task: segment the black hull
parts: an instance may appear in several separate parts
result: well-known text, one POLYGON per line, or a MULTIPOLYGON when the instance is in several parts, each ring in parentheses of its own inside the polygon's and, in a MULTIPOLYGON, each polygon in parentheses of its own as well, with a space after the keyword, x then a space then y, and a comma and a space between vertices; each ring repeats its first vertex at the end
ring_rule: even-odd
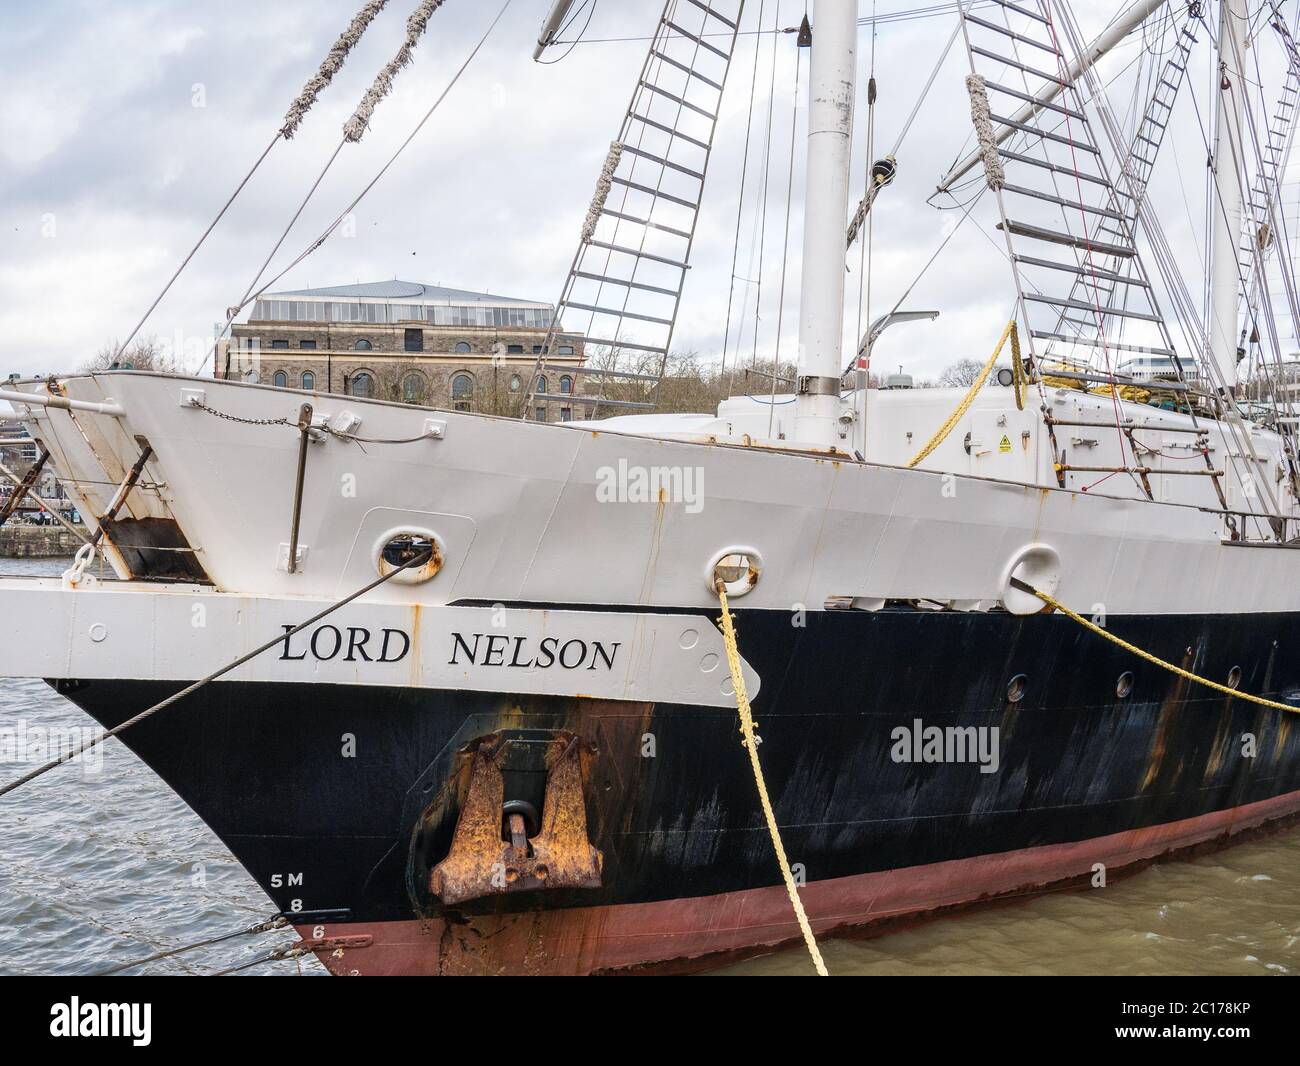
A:
MULTIPOLYGON (((789 855, 811 882, 1080 841, 1226 811, 1300 790, 1300 738, 1290 716, 1198 687, 1138 660, 1060 617, 889 610, 810 613, 800 628, 783 612, 738 613, 741 648, 764 682, 754 705, 763 739, 761 756, 789 855), (1000 730, 998 771, 984 774, 976 763, 904 763, 891 758, 891 730, 918 720, 929 726, 993 726, 1000 730), (1009 703, 1006 686, 1018 674, 1026 677, 1024 699, 1009 703), (1116 679, 1127 670, 1135 675, 1131 695, 1118 697, 1116 679), (1244 734, 1255 737, 1254 757, 1243 757, 1244 734)), ((780 882, 732 712, 711 708, 409 689, 261 683, 216 683, 124 734, 124 740, 209 824, 283 911, 378 923, 439 915, 443 908, 427 891, 429 869, 445 856, 458 811, 454 774, 458 750, 471 739, 503 729, 569 729, 598 746, 586 792, 591 837, 605 855, 603 888, 491 896, 457 908, 469 914, 632 904, 735 892, 780 882), (653 736, 654 758, 643 757, 646 735, 653 736), (348 736, 355 737, 355 758, 343 755, 348 736)), ((1295 700, 1300 685, 1300 615, 1114 618, 1113 631, 1215 680, 1240 666, 1243 691, 1295 700)), ((181 687, 171 683, 118 680, 62 683, 57 687, 108 727, 181 687)))

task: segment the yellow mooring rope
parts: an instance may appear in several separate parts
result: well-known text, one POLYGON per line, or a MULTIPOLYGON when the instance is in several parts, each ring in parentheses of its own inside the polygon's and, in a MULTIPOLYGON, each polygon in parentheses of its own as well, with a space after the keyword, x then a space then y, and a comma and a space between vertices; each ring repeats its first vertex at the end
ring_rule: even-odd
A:
POLYGON ((744 739, 742 743, 748 752, 764 816, 791 903, 814 966, 819 976, 829 976, 798 893, 784 848, 766 787, 758 756, 758 739, 745 686, 732 615, 729 610, 727 594, 723 582, 719 581, 716 585, 722 613, 720 620, 744 739))
POLYGON ((921 450, 906 464, 908 468, 913 468, 926 459, 944 440, 965 414, 984 385, 1007 341, 1011 340, 1013 359, 1013 369, 1017 406, 1023 410, 1022 382, 1024 369, 1021 365, 1019 341, 1016 322, 1012 320, 1005 329, 992 354, 965 396, 947 420, 921 450))
POLYGON ((1049 606, 1091 631, 1142 659, 1179 676, 1227 695, 1263 706, 1292 713, 1300 713, 1300 708, 1241 691, 1220 683, 1215 682, 1173 664, 1141 649, 1104 629, 1099 625, 1073 611, 1049 594, 1014 579, 1011 585, 1037 597, 1049 606))

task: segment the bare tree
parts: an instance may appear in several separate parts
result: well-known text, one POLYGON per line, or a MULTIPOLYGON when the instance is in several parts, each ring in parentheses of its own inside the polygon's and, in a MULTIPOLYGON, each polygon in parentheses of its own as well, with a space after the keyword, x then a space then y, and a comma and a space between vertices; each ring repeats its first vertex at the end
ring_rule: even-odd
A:
POLYGON ((945 369, 938 378, 938 387, 961 387, 968 388, 975 383, 983 369, 983 364, 973 359, 968 358, 959 360, 945 369))
POLYGON ((157 337, 152 335, 137 338, 118 356, 119 343, 115 340, 100 347, 93 357, 82 365, 82 372, 91 372, 108 369, 129 369, 167 373, 181 373, 182 368, 172 354, 164 350, 157 337))

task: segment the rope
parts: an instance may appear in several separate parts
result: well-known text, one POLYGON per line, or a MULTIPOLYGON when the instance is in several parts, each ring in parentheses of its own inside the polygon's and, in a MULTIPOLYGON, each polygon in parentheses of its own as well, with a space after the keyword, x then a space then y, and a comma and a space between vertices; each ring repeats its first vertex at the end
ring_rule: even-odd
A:
POLYGON ((328 86, 343 64, 347 56, 373 20, 385 7, 389 0, 369 0, 355 16, 327 53, 315 75, 305 83, 303 89, 287 110, 280 134, 287 140, 293 137, 307 112, 315 103, 320 93, 328 86))
POLYGON ((1034 595, 1050 607, 1096 634, 1140 658, 1185 679, 1207 687, 1226 695, 1273 709, 1294 713, 1300 713, 1299 707, 1253 695, 1203 677, 1160 658, 1140 648, 1107 631, 1099 625, 1073 611, 1051 595, 1012 577, 1010 584, 1016 589, 1034 595))
POLYGON ((249 927, 166 951, 161 952, 114 966, 98 972, 93 976, 108 976, 152 962, 171 957, 204 947, 214 945, 240 936, 254 935, 279 929, 288 925, 288 918, 280 915, 249 927))
POLYGON ((612 187, 613 178, 622 156, 623 146, 619 141, 612 141, 607 156, 597 181, 596 189, 582 229, 581 238, 583 244, 589 244, 594 237, 603 210, 612 187))
POLYGON ((783 845, 762 772, 757 750, 759 742, 747 695, 732 616, 729 610, 725 585, 720 579, 716 586, 722 613, 720 620, 744 739, 741 744, 747 749, 765 819, 790 901, 814 966, 819 976, 829 976, 798 893, 783 845))
MULTIPOLYGON (((1017 326, 1014 318, 1005 329, 994 351, 963 399, 947 420, 921 450, 906 464, 908 468, 913 468, 923 461, 939 446, 969 409, 975 397, 986 382, 1008 339, 1012 340, 1012 349, 1015 366, 1020 364, 1017 326)), ((1017 383, 1017 402, 1023 410, 1023 400, 1017 383)))
POLYGON ((371 87, 363 97, 352 116, 343 127, 345 141, 358 142, 366 131, 375 108, 381 100, 391 92, 393 79, 400 70, 411 63, 414 49, 425 32, 429 18, 441 4, 443 0, 422 0, 406 22, 406 36, 397 53, 378 73, 371 87))
POLYGON ((354 592, 330 605, 303 622, 134 716, 115 727, 96 736, 70 751, 0 788, 1 797, 95 747, 170 706, 281 643, 381 585, 403 571, 424 564, 432 553, 431 549, 416 556, 354 592))
POLYGON ((999 156, 991 119, 990 107, 984 79, 980 74, 972 73, 967 76, 966 82, 971 104, 971 117, 977 138, 988 187, 996 191, 1001 189, 1005 181, 1005 173, 999 156))

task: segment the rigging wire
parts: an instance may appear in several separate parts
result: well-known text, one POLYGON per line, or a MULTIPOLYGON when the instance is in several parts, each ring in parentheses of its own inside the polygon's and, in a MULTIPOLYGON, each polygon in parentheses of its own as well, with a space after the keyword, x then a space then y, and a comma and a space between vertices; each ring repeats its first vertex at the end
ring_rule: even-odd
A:
MULTIPOLYGON (((802 48, 796 46, 796 59, 791 106, 791 129, 783 244, 783 251, 778 292, 778 304, 771 384, 771 402, 775 404, 777 384, 780 374, 780 358, 786 281, 789 252, 790 223, 792 208, 797 137, 798 102, 800 79, 802 71, 802 48)), ((774 406, 769 411, 768 437, 773 435, 774 406)))
POLYGON ((207 358, 215 358, 219 341, 235 316, 251 302, 259 298, 272 286, 321 247, 324 243, 382 178, 412 142, 444 101, 486 42, 514 0, 504 0, 503 5, 467 57, 408 135, 371 179, 349 203, 303 251, 256 291, 252 293, 237 307, 229 309, 225 328, 219 333, 207 358))
MULTIPOLYGON (((736 274, 740 241, 740 233, 747 177, 754 108, 761 42, 755 41, 754 55, 742 161, 740 188, 737 201, 736 220, 732 259, 729 277, 729 289, 723 341, 720 379, 726 377, 727 356, 734 297, 737 279, 736 274)), ((766 0, 761 0, 759 9, 758 24, 761 28, 766 0)), ((737 361, 739 358, 739 333, 737 339, 737 361)), ((732 379, 734 384, 734 365, 732 379)))

